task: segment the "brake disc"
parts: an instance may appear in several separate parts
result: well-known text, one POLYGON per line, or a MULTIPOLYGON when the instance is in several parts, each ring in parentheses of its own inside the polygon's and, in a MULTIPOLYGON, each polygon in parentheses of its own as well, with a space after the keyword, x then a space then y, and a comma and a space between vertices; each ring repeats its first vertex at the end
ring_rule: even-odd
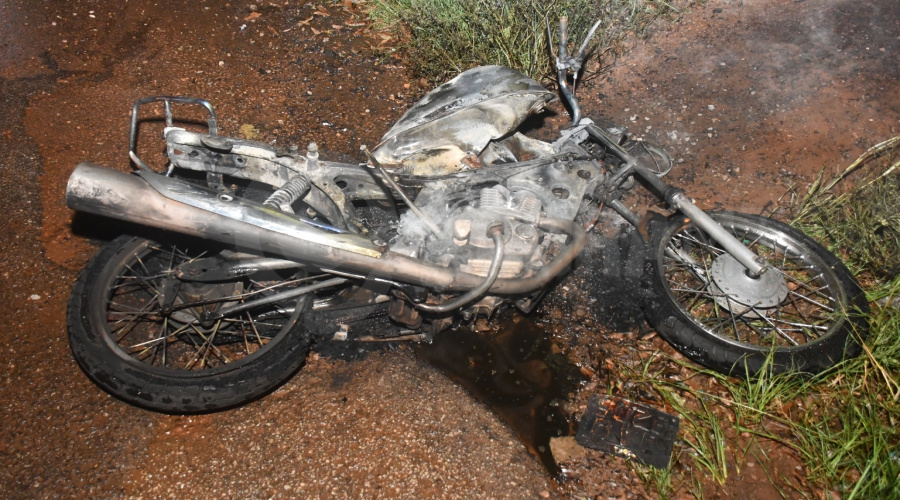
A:
POLYGON ((758 276, 751 276, 743 265, 730 255, 726 253, 716 258, 710 268, 709 274, 711 287, 716 294, 715 300, 718 305, 737 315, 766 316, 769 310, 778 306, 787 297, 789 290, 783 276, 771 270, 763 273, 758 276))

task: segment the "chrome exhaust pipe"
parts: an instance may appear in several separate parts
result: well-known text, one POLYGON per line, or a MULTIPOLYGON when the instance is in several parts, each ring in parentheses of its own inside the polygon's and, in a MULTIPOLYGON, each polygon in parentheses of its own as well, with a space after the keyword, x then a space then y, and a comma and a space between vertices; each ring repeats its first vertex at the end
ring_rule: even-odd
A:
MULTIPOLYGON (((66 193, 67 205, 72 209, 229 244, 249 253, 272 256, 347 273, 420 286, 439 292, 464 292, 483 284, 484 277, 432 265, 389 251, 383 251, 366 238, 358 235, 334 233, 308 225, 291 215, 257 204, 234 198, 175 179, 153 174, 132 175, 86 162, 78 165, 69 178, 66 193)), ((506 295, 523 294, 542 288, 571 263, 584 247, 586 239, 584 231, 572 221, 545 218, 538 227, 550 232, 567 234, 571 240, 555 259, 529 278, 496 279, 489 293, 506 295)))

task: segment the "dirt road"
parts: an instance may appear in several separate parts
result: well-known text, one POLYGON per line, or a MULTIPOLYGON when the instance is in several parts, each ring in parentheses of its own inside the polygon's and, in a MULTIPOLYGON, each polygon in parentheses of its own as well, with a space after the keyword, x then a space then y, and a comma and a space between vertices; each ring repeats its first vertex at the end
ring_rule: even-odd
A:
MULTIPOLYGON (((360 144, 373 144, 412 102, 402 63, 369 50, 384 43, 351 4, 239 3, 180 1, 153 3, 100 1, 39 2, 0 1, 0 117, 0 186, 4 193, 0 261, 4 373, 0 382, 0 489, 5 497, 448 498, 529 498, 583 494, 627 498, 647 496, 623 460, 602 458, 576 482, 558 487, 515 435, 490 410, 407 349, 384 350, 353 361, 314 355, 301 373, 269 397, 233 411, 197 417, 166 416, 135 409, 100 392, 79 370, 67 349, 65 302, 77 272, 107 232, 104 227, 74 227, 62 197, 67 176, 79 161, 88 160, 125 170, 129 103, 148 94, 181 94, 205 97, 217 105, 223 134, 250 134, 282 146, 317 141, 323 150, 354 158, 360 144)), ((671 177, 703 204, 757 211, 792 184, 803 190, 821 166, 843 165, 874 143, 900 133, 900 16, 892 0, 752 1, 712 0, 628 52, 607 77, 589 82, 580 90, 586 114, 604 114, 668 148, 679 163, 671 177)), ((579 330, 593 342, 604 343, 604 328, 590 321, 579 330)), ((765 478, 734 479, 736 488, 764 488, 765 478)), ((590 303, 583 295, 572 294, 571 307, 590 303)), ((550 321, 563 315, 551 310, 541 312, 550 321)))

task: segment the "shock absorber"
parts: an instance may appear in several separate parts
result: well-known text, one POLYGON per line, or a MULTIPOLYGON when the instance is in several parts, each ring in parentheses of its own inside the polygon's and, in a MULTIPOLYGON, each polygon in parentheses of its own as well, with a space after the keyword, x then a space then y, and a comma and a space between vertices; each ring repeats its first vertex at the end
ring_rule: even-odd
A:
POLYGON ((285 184, 266 199, 263 204, 270 207, 282 210, 283 212, 293 213, 291 206, 294 202, 303 198, 309 191, 311 187, 310 181, 304 175, 296 175, 290 179, 285 184))

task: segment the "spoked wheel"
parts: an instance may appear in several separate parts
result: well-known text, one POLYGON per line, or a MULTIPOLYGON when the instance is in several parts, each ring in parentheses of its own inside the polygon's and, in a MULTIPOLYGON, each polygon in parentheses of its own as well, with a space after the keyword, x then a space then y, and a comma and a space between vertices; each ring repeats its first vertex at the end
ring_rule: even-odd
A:
POLYGON ((162 412, 192 413, 214 411, 244 403, 270 390, 293 374, 305 362, 312 336, 302 328, 301 315, 312 307, 316 292, 302 293, 317 282, 329 286, 324 278, 306 277, 296 269, 263 272, 228 281, 186 281, 177 276, 188 264, 218 256, 218 251, 178 244, 164 244, 137 237, 120 237, 102 249, 81 274, 69 302, 68 319, 70 342, 75 357, 89 377, 109 393, 138 406, 162 412), (301 292, 287 297, 274 295, 291 290, 301 292))
POLYGON ((756 374, 763 368, 767 355, 772 354, 770 370, 777 373, 787 371, 819 372, 832 366, 844 358, 858 354, 868 331, 865 315, 869 309, 864 293, 847 268, 831 253, 803 233, 785 224, 763 217, 730 212, 718 212, 709 214, 727 230, 769 263, 770 267, 760 276, 752 276, 702 230, 677 217, 654 232, 648 269, 648 281, 652 298, 646 305, 647 318, 669 342, 687 357, 723 373, 737 375, 756 374))

